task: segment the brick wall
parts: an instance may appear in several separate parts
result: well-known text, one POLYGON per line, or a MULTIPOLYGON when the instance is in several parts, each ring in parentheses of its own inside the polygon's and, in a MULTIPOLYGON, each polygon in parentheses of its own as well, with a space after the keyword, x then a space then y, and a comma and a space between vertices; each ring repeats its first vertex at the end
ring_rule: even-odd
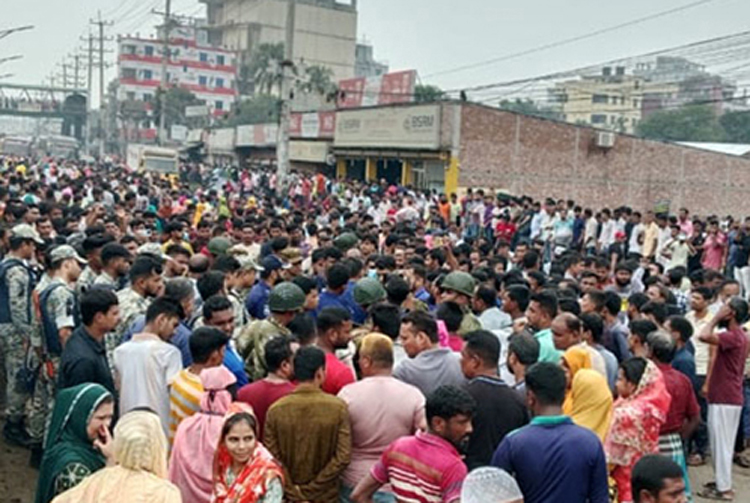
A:
POLYGON ((504 189, 516 195, 525 194, 538 199, 545 197, 573 199, 580 204, 595 209, 625 205, 641 210, 651 209, 656 201, 667 199, 671 201, 671 211, 675 213, 682 205, 701 215, 715 214, 742 217, 750 214, 750 160, 624 135, 617 135, 614 148, 606 150, 596 147, 596 130, 512 113, 472 104, 463 104, 461 113, 460 162, 459 186, 504 189))

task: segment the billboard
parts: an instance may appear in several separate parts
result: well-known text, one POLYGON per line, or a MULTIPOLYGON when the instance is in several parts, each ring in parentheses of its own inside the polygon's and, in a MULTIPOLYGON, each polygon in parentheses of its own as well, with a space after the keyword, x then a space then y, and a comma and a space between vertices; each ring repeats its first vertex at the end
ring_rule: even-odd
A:
POLYGON ((296 140, 290 142, 290 160, 299 162, 322 163, 326 163, 328 158, 330 143, 326 142, 310 141, 304 141, 296 140))
POLYGON ((417 75, 415 70, 390 73, 380 76, 367 78, 363 77, 343 80, 339 82, 339 92, 338 108, 343 109, 402 103, 409 103, 414 101, 414 91, 417 75))
POLYGON ((278 135, 278 125, 274 123, 269 124, 247 125, 237 127, 236 147, 269 147, 277 145, 278 135))
POLYGON ((336 111, 327 111, 323 112, 301 113, 293 113, 291 117, 290 132, 290 137, 294 138, 317 139, 325 138, 329 139, 333 138, 335 134, 336 116, 336 111))
POLYGON ((405 148, 429 150, 438 150, 440 146, 440 134, 441 124, 440 105, 416 105, 384 108, 376 108, 360 110, 344 110, 337 113, 335 141, 335 147, 341 147, 405 148))

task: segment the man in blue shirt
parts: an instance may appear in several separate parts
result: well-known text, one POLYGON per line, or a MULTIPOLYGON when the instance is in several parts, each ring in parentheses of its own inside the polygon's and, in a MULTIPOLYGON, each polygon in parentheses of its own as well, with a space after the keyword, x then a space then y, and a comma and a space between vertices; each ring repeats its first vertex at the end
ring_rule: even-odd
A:
POLYGON ((260 279, 252 288, 245 301, 245 305, 250 316, 254 319, 265 319, 269 314, 268 307, 268 300, 272 287, 279 279, 281 269, 289 268, 277 257, 270 254, 262 260, 261 265, 264 269, 260 274, 260 279))
POLYGON ((689 350, 688 345, 693 334, 693 326, 687 319, 681 316, 672 316, 665 322, 665 327, 671 334, 676 346, 677 350, 671 364, 674 369, 684 374, 690 381, 696 394, 700 397, 700 390, 696 373, 696 369, 694 356, 689 350))
POLYGON ((527 404, 534 417, 530 424, 507 435, 497 449, 490 464, 507 471, 515 477, 527 503, 609 503, 606 459, 600 440, 592 431, 575 425, 569 417, 562 415, 562 405, 565 397, 566 379, 564 371, 557 365, 543 361, 531 367, 526 374, 527 404))
POLYGON ((347 286, 349 282, 349 272, 346 266, 342 264, 334 264, 328 269, 327 276, 327 287, 320 293, 317 311, 318 315, 325 307, 339 307, 344 309, 353 315, 353 310, 350 302, 353 302, 353 295, 350 300, 347 291, 347 286))

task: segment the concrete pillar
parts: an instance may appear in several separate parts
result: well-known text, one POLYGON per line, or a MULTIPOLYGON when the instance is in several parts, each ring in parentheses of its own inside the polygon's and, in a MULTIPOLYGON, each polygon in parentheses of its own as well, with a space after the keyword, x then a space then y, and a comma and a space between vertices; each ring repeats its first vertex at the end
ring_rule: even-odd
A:
POLYGON ((337 179, 346 178, 347 174, 347 163, 346 159, 340 158, 338 160, 337 158, 336 171, 336 177, 337 179))
POLYGON ((368 183, 377 179, 377 163, 376 159, 367 156, 366 161, 365 168, 365 179, 368 183))
POLYGON ((459 162, 457 157, 451 156, 449 160, 448 168, 445 173, 445 194, 449 195, 452 193, 457 193, 459 185, 459 162))

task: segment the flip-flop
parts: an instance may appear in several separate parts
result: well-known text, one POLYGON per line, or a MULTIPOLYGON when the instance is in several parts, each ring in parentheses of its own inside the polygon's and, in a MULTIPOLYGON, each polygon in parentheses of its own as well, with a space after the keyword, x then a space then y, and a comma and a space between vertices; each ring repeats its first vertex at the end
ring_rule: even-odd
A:
POLYGON ((734 464, 735 464, 743 468, 750 468, 750 461, 743 456, 741 455, 735 455, 733 459, 734 464))
POLYGON ((687 465, 695 467, 704 465, 706 463, 705 458, 698 454, 693 454, 688 457, 687 461, 687 465))
POLYGON ((704 489, 695 493, 701 498, 719 501, 734 501, 734 491, 728 491, 723 493, 718 491, 714 488, 704 487, 704 489))

